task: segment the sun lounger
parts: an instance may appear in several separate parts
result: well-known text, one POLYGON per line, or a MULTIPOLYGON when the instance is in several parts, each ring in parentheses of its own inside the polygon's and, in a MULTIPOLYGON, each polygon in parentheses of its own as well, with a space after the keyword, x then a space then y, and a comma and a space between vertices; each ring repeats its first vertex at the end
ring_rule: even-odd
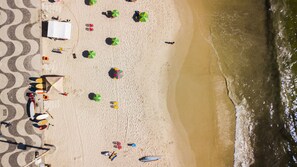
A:
POLYGON ((38 78, 34 81, 38 83, 43 83, 43 79, 42 78, 38 78))
POLYGON ((38 84, 34 87, 36 87, 36 89, 40 89, 40 90, 44 89, 44 85, 42 84, 38 84))
POLYGON ((116 152, 112 152, 112 153, 109 157, 109 158, 112 162, 117 156, 117 153, 116 152))

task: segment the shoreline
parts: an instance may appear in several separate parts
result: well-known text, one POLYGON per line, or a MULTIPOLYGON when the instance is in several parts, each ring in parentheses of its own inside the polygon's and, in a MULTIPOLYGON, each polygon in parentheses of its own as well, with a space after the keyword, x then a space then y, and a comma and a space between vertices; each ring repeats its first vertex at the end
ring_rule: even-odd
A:
MULTIPOLYGON (((193 39, 188 43, 191 43, 188 53, 183 59, 183 63, 177 62, 178 73, 175 77, 171 78, 172 82, 169 88, 168 95, 168 105, 171 116, 179 129, 179 134, 184 134, 184 138, 187 138, 196 160, 196 166, 232 166, 233 162, 235 133, 235 116, 234 107, 227 94, 227 88, 225 79, 220 71, 215 49, 212 43, 212 34, 209 32, 211 23, 211 15, 212 9, 208 4, 202 1, 198 2, 187 0, 188 5, 190 8, 193 21, 193 39)), ((187 14, 180 18, 185 21, 190 20, 187 14)), ((179 10, 179 13, 183 14, 185 10, 179 10)), ((181 39, 185 41, 188 39, 181 39)))

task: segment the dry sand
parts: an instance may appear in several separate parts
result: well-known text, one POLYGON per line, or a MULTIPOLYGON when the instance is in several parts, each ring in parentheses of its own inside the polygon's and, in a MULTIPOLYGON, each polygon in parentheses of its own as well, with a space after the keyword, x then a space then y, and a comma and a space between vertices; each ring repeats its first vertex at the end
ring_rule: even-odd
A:
POLYGON ((43 19, 48 19, 52 16, 58 16, 62 19, 70 19, 73 27, 72 39, 68 41, 54 41, 47 39, 43 39, 42 44, 43 55, 48 55, 50 59, 49 63, 43 65, 43 74, 58 74, 65 75, 65 91, 70 94, 66 97, 61 96, 57 99, 52 99, 45 103, 45 108, 49 110, 54 119, 50 120, 53 125, 45 133, 46 139, 45 143, 54 144, 58 150, 46 157, 46 162, 58 167, 113 166, 158 166, 162 167, 169 166, 192 166, 194 161, 185 133, 180 133, 172 121, 167 108, 168 76, 172 66, 171 61, 175 55, 175 45, 167 45, 163 41, 176 41, 178 33, 183 33, 187 36, 192 34, 180 28, 182 24, 175 5, 171 0, 156 1, 152 2, 140 0, 134 3, 124 1, 106 0, 99 1, 95 6, 86 6, 82 0, 66 0, 60 4, 44 2, 43 7, 44 12, 43 19), (118 156, 112 163, 107 157, 100 154, 101 151, 114 151, 112 141, 122 141, 124 148, 118 152, 118 156), (149 13, 149 21, 145 23, 135 23, 132 18, 134 10, 145 11, 149 13), (111 67, 118 67, 124 71, 125 77, 119 80, 113 80, 107 75, 111 67), (137 159, 147 155, 157 155, 162 157, 160 161, 144 164, 137 159), (120 17, 112 19, 107 18, 100 13, 117 8, 120 12, 120 17), (119 46, 108 46, 105 42, 106 37, 118 37, 121 42, 119 46), (83 50, 95 50, 97 55, 93 60, 82 57, 83 50), (93 92, 101 94, 102 98, 101 102, 89 101, 88 94, 93 92), (52 48, 63 47, 66 51, 61 54, 50 53, 52 48), (88 23, 93 23, 95 31, 91 32, 86 31, 84 25, 88 23), (115 110, 110 107, 110 101, 119 101, 119 109, 115 110), (130 148, 125 145, 131 142, 137 143, 137 148, 130 148), (73 59, 72 52, 76 53, 78 59, 73 59), (181 159, 180 154, 187 155, 181 159))

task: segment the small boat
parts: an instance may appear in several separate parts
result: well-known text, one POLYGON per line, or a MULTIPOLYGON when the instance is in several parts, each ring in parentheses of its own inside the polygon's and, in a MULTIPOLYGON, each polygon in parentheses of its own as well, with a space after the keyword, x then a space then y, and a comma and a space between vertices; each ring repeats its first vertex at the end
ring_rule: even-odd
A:
POLYGON ((44 114, 38 115, 36 118, 36 120, 42 120, 48 118, 49 114, 45 113, 44 114))
POLYGON ((34 101, 30 100, 29 105, 29 109, 30 117, 33 121, 34 120, 35 112, 35 105, 34 101))
POLYGON ((35 112, 35 103, 34 94, 33 93, 29 93, 28 95, 29 99, 28 101, 29 105, 29 113, 28 111, 31 120, 34 120, 35 112))
POLYGON ((147 162, 156 161, 160 159, 160 157, 154 156, 145 156, 139 159, 139 161, 143 162, 147 162))

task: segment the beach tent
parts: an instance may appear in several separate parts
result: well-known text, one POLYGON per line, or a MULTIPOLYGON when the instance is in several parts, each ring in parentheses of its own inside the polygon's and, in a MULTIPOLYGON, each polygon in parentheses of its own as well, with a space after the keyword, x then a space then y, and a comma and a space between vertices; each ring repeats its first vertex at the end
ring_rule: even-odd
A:
POLYGON ((64 89, 63 84, 64 76, 53 75, 51 76, 46 76, 44 77, 45 83, 45 90, 46 90, 48 95, 55 94, 64 93, 64 89))
POLYGON ((71 23, 67 22, 61 22, 53 20, 52 21, 48 21, 48 26, 47 37, 62 39, 70 39, 71 37, 71 23))

